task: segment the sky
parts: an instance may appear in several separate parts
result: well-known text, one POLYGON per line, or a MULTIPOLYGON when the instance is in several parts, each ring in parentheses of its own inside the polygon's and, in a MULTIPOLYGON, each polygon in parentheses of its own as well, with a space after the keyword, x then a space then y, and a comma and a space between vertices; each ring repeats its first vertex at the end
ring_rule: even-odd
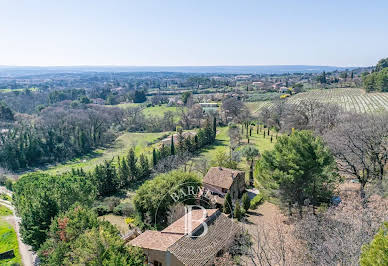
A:
POLYGON ((88 65, 157 66, 278 65, 319 65, 342 66, 366 66, 375 65, 378 60, 388 56, 388 1, 328 0, 323 1, 285 0, 159 0, 122 0, 84 0, 44 1, 0 0, 0 65, 27 66, 65 66, 88 65))

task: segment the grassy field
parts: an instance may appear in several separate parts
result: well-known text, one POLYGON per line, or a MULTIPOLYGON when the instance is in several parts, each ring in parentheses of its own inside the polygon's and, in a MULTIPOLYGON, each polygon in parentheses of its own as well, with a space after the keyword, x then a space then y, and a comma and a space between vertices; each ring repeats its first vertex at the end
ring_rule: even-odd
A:
MULTIPOLYGON (((334 103, 340 105, 344 110, 359 113, 364 113, 380 111, 388 111, 388 93, 375 92, 373 93, 367 93, 363 90, 359 88, 338 88, 334 89, 313 90, 306 92, 297 94, 287 99, 288 102, 296 104, 303 100, 310 99, 314 99, 324 103, 334 103)), ((274 102, 266 101, 262 101, 260 102, 250 102, 246 104, 251 111, 253 115, 257 115, 261 108, 265 106, 271 108, 274 102)))
POLYGON ((128 224, 126 224, 125 219, 125 217, 112 214, 108 214, 106 215, 100 216, 98 219, 100 220, 107 221, 114 225, 115 225, 122 235, 126 235, 130 230, 128 224))
POLYGON ((168 111, 170 111, 174 113, 177 113, 177 107, 168 106, 166 105, 162 105, 160 106, 156 106, 148 107, 143 110, 144 115, 147 116, 161 116, 168 111))
MULTIPOLYGON (((229 141, 230 139, 228 135, 228 127, 222 127, 217 129, 219 130, 217 135, 215 144, 211 145, 203 150, 200 154, 199 158, 204 158, 211 164, 209 165, 214 165, 215 158, 218 152, 225 152, 229 153, 229 141)), ((262 130, 258 135, 254 129, 250 138, 250 144, 254 145, 258 148, 260 153, 261 153, 267 150, 271 150, 276 142, 275 136, 274 135, 272 144, 270 140, 267 135, 265 139, 262 130)), ((245 159, 241 158, 242 160, 239 165, 239 168, 245 170, 247 169, 247 165, 245 159)), ((243 146, 243 144, 247 144, 247 140, 243 138, 241 142, 243 146)))
POLYGON ((0 205, 0 217, 3 216, 9 216, 13 214, 12 210, 11 210, 6 207, 2 205, 0 205))
POLYGON ((19 253, 17 237, 15 232, 11 225, 7 223, 7 222, 0 219, 0 253, 3 252, 13 249, 14 251, 15 257, 12 259, 8 259, 0 260, 0 265, 14 265, 16 264, 21 265, 21 257, 19 253))
POLYGON ((54 166, 49 167, 43 171, 52 174, 60 174, 69 171, 73 168, 82 168, 86 171, 92 170, 96 165, 101 163, 106 160, 110 160, 115 157, 122 156, 127 154, 131 147, 135 147, 136 154, 145 153, 152 153, 152 143, 167 134, 166 132, 162 133, 125 133, 117 138, 113 144, 109 147, 104 149, 97 149, 92 153, 83 157, 74 159, 62 164, 58 164, 54 166))

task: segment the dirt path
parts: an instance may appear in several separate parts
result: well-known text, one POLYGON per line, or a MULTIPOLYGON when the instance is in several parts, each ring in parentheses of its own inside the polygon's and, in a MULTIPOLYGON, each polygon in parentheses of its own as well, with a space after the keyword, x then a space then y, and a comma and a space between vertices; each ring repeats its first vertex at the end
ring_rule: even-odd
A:
MULTIPOLYGON (((282 258, 279 255, 279 250, 291 250, 287 246, 295 244, 295 240, 291 234, 292 226, 287 223, 287 217, 281 213, 280 209, 274 204, 267 202, 265 202, 255 210, 249 212, 247 219, 243 224, 244 227, 251 236, 251 239, 253 243, 252 248, 252 252, 253 256, 245 256, 241 258, 241 265, 267 265, 263 260, 264 255, 271 263, 271 265, 278 265, 278 264, 282 258), (258 263, 260 259, 261 263, 258 263)), ((285 254, 286 257, 293 255, 291 254, 285 254)))
POLYGON ((28 266, 36 265, 33 263, 35 262, 37 258, 36 254, 31 251, 31 247, 25 244, 21 241, 20 229, 20 225, 21 219, 15 215, 15 210, 13 206, 8 202, 3 200, 0 200, 0 204, 12 210, 14 214, 10 216, 3 217, 5 221, 12 225, 17 235, 19 250, 21 257, 23 265, 28 266))

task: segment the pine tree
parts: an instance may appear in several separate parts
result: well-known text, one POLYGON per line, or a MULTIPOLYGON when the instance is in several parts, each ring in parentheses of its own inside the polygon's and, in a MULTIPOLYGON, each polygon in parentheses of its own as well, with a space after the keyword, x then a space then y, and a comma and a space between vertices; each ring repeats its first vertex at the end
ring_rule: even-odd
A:
POLYGON ((232 211, 232 201, 231 197, 229 193, 227 193, 224 200, 223 212, 226 214, 230 214, 232 211))

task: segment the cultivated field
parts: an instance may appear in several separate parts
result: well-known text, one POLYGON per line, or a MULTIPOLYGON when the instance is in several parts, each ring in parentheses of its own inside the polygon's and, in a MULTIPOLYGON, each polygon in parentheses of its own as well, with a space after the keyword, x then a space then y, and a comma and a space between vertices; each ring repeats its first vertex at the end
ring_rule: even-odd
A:
MULTIPOLYGON (((327 103, 334 103, 338 104, 344 108, 344 110, 353 112, 362 113, 381 111, 388 111, 388 93, 366 93, 364 90, 356 88, 337 88, 339 89, 318 90, 314 90, 298 94, 287 99, 288 102, 293 103, 298 103, 305 99, 315 99, 322 102, 327 103)), ((253 114, 257 114, 261 108, 266 107, 270 107, 275 103, 268 101, 261 102, 257 102, 255 109, 250 102, 247 108, 250 108, 253 114)))

